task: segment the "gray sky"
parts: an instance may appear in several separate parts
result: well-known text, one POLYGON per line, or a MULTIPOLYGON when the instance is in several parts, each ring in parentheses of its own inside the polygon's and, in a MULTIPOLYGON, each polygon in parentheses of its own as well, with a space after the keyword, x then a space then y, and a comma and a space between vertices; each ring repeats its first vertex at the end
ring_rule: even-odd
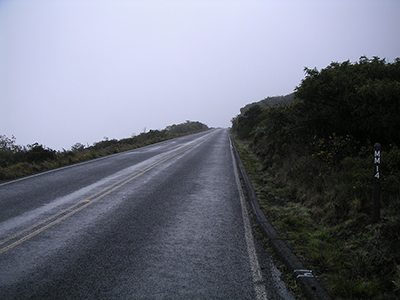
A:
POLYGON ((242 0, 161 1, 43 0, 32 1, 14 0, 1 0, 0 5, 0 134, 16 135, 17 144, 25 145, 37 142, 53 149, 68 149, 77 142, 90 145, 104 137, 121 139, 139 133, 145 129, 159 129, 188 120, 199 121, 213 127, 229 127, 231 120, 244 105, 267 97, 291 93, 304 77, 303 67, 322 69, 334 61, 357 61, 361 55, 383 57, 389 62, 400 56, 400 0, 325 1, 321 0, 242 0))

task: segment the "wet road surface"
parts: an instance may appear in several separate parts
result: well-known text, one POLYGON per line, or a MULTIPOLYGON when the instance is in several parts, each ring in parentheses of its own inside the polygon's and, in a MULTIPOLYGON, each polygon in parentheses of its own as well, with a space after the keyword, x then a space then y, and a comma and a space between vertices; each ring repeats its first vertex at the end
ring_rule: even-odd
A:
POLYGON ((126 152, 6 183, 0 184, 0 299, 292 299, 282 283, 269 255, 254 237, 242 193, 239 189, 227 131, 220 129, 167 141, 132 151, 126 152))

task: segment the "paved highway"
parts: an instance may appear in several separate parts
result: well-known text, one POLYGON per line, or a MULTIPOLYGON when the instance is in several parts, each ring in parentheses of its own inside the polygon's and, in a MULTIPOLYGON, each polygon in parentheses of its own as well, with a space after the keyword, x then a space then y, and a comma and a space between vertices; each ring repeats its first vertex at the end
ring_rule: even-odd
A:
POLYGON ((270 257, 254 235, 238 180, 227 131, 222 128, 167 141, 131 151, 121 153, 0 184, 0 299, 293 299, 280 280, 270 257))

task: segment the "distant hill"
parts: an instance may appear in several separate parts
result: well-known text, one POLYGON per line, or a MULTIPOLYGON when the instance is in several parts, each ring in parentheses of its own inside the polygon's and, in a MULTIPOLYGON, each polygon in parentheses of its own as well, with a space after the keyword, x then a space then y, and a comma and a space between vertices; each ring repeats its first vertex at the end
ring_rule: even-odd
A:
POLYGON ((106 138, 103 140, 95 143, 91 146, 86 146, 80 143, 73 145, 70 150, 56 151, 45 147, 37 142, 32 145, 20 146, 15 144, 16 139, 13 135, 10 139, 5 135, 0 135, 0 181, 13 179, 43 171, 107 155, 129 150, 163 141, 181 136, 208 130, 208 126, 198 121, 191 121, 187 120, 185 123, 175 124, 168 126, 162 130, 153 130, 119 140, 106 138))
POLYGON ((258 105, 263 108, 266 108, 270 106, 277 105, 283 105, 287 104, 291 102, 295 99, 295 95, 296 94, 292 93, 284 96, 280 96, 268 97, 262 100, 248 104, 242 108, 240 110, 241 114, 242 114, 251 107, 255 105, 258 105))

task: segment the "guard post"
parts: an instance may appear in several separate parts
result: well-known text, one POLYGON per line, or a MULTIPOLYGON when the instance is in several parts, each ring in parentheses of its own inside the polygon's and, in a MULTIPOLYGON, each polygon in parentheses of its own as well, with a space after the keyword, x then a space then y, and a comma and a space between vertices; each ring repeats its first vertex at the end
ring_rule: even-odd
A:
POLYGON ((379 143, 375 143, 374 148, 374 173, 373 194, 373 222, 378 222, 380 218, 380 179, 381 175, 380 171, 381 157, 381 146, 379 143))

